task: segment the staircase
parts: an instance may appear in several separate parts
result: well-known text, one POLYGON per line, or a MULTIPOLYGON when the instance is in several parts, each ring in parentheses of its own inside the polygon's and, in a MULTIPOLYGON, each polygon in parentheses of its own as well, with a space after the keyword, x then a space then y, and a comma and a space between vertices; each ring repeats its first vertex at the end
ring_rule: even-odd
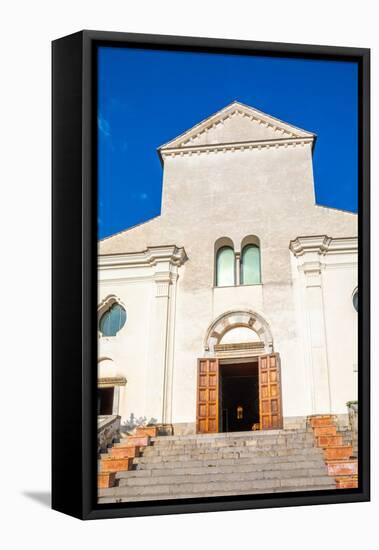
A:
POLYGON ((358 460, 354 454, 352 439, 352 434, 350 430, 346 429, 338 429, 334 415, 318 415, 309 417, 308 422, 313 431, 316 446, 323 449, 324 457, 327 467, 329 476, 335 480, 337 489, 358 488, 358 460))
POLYGON ((271 493, 328 489, 336 489, 334 478, 329 476, 323 455, 323 449, 314 446, 314 438, 311 431, 303 430, 273 430, 266 431, 178 436, 163 436, 151 437, 147 446, 141 446, 133 451, 124 451, 134 445, 132 441, 122 442, 113 446, 108 456, 103 456, 100 462, 100 476, 109 472, 107 484, 99 485, 98 495, 100 503, 123 502, 232 495, 271 493))

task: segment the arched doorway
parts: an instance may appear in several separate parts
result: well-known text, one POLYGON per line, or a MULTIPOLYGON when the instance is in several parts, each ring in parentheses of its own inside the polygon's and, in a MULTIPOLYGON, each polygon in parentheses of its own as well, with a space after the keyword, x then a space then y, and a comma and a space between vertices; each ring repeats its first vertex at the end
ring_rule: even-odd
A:
POLYGON ((248 310, 235 310, 224 313, 212 322, 207 331, 204 343, 204 358, 198 359, 197 398, 197 433, 240 431, 260 429, 282 429, 282 408, 280 362, 279 354, 274 352, 273 338, 268 322, 258 313, 248 310))

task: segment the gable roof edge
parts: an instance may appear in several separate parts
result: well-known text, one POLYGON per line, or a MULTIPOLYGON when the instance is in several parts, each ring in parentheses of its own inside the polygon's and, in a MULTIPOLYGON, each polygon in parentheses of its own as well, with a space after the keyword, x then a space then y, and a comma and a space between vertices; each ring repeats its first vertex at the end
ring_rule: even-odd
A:
POLYGON ((313 133, 302 129, 256 109, 238 101, 233 101, 225 107, 209 116, 169 141, 158 147, 159 154, 164 151, 174 148, 182 147, 188 141, 202 133, 207 131, 215 125, 219 123, 225 118, 229 118, 233 113, 238 112, 253 119, 258 119, 263 123, 276 129, 278 128, 289 135, 286 137, 310 138, 314 140, 317 136, 313 133))

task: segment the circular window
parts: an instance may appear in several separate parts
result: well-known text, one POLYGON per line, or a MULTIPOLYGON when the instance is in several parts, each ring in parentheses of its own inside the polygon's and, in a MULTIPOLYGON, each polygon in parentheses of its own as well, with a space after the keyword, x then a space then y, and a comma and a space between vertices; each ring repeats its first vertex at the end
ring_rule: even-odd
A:
POLYGON ((356 311, 358 312, 358 290, 356 290, 353 295, 352 302, 353 300, 353 305, 356 311))
POLYGON ((100 319, 99 325, 99 329, 103 336, 115 336, 122 328, 125 324, 126 320, 126 312, 124 308, 119 304, 115 303, 104 313, 100 319))

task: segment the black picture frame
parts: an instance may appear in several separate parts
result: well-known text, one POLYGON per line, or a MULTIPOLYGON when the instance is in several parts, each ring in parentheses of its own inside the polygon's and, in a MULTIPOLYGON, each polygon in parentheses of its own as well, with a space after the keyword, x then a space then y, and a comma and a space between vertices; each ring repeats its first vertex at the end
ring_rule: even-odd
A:
POLYGON ((370 49, 170 36, 107 32, 85 30, 52 42, 52 130, 53 230, 52 355, 52 509, 83 519, 90 519, 290 506, 369 501, 370 497, 370 196, 370 49), (96 75, 96 48, 103 45, 255 55, 356 61, 359 68, 359 229, 358 233, 359 259, 358 275, 360 291, 359 300, 359 488, 329 491, 209 498, 108 505, 96 503, 96 484, 97 462, 96 444, 97 330, 97 250, 96 75))

